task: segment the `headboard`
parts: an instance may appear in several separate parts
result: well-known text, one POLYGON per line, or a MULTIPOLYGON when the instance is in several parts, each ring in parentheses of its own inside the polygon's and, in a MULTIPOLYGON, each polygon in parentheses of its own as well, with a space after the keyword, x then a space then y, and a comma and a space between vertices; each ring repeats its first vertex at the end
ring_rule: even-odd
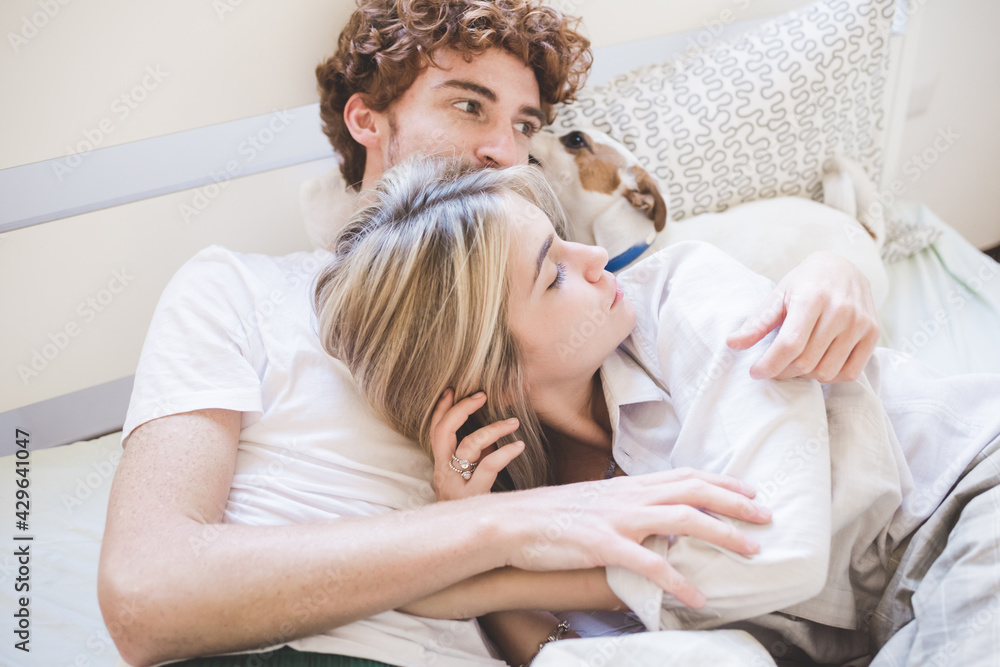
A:
MULTIPOLYGON (((14 35, 0 59, 7 103, 0 107, 4 139, 0 163, 0 304, 5 324, 0 332, 3 380, 0 384, 0 433, 29 430, 35 447, 54 446, 109 433, 121 427, 142 342, 160 292, 176 269, 200 248, 216 242, 240 251, 282 254, 310 247, 298 211, 298 185, 335 167, 336 161, 319 125, 313 69, 329 52, 354 3, 307 0, 286 3, 180 0, 151 7, 121 0, 98 3, 42 6, 21 0, 0 7, 0 20, 14 35)), ((581 16, 596 48, 591 83, 746 30, 772 15, 808 4, 800 0, 713 0, 704 2, 619 0, 551 0, 554 5, 581 16)), ((892 68, 886 101, 885 171, 896 168, 913 60, 916 14, 908 23, 900 13, 894 26, 892 68)), ((13 452, 13 438, 0 439, 0 455, 13 452)))

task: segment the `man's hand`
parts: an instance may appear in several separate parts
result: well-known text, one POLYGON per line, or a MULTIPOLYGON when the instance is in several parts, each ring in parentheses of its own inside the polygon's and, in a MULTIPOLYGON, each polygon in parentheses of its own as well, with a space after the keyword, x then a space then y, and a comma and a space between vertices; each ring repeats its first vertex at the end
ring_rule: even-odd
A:
POLYGON ((752 501, 756 491, 732 477, 682 467, 667 471, 502 494, 494 494, 469 499, 503 504, 503 514, 493 512, 486 531, 511 547, 505 555, 505 564, 526 571, 576 570, 615 565, 628 569, 648 579, 684 604, 698 609, 705 604, 704 596, 663 558, 640 544, 653 534, 693 537, 743 555, 757 554, 760 545, 724 516, 756 524, 770 523, 771 511, 752 501))
POLYGON ((747 349, 758 342, 769 332, 780 325, 780 329, 769 350, 751 367, 751 374, 755 379, 774 378, 778 379, 805 378, 828 382, 852 381, 858 378, 875 348, 880 332, 870 285, 863 273, 849 260, 831 252, 814 252, 778 283, 771 297, 758 312, 744 323, 740 330, 729 337, 726 343, 733 349, 747 349))

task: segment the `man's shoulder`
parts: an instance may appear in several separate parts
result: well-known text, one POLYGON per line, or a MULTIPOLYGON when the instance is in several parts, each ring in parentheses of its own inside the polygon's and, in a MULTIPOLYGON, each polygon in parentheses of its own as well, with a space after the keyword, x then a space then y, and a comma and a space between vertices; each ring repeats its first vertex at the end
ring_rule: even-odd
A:
POLYGON ((251 292, 276 288, 291 282, 298 284, 312 279, 325 264, 330 254, 323 250, 297 252, 281 256, 238 252, 221 245, 213 245, 201 250, 181 266, 172 279, 168 289, 187 289, 194 284, 200 286, 199 291, 214 288, 220 290, 245 290, 251 292))
POLYGON ((186 262, 184 266, 206 271, 223 270, 227 267, 243 269, 285 272, 300 265, 314 266, 318 269, 331 254, 325 250, 299 251, 284 255, 274 255, 236 251, 222 245, 214 244, 199 251, 186 262))

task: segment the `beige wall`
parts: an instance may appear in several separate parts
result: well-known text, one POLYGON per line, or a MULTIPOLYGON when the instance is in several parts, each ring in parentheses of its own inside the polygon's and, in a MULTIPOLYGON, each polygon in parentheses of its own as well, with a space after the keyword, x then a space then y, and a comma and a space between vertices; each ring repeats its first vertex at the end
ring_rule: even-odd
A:
POLYGON ((925 202, 944 220, 956 228, 977 247, 984 249, 1000 245, 1000 189, 995 180, 1000 173, 997 157, 1000 153, 1000 57, 1000 3, 995 0, 911 0, 920 13, 917 55, 910 102, 910 114, 905 127, 897 177, 905 186, 904 198, 925 202))
POLYGON ((344 0, 325 1, 315 0, 172 0, 165 2, 125 0, 71 1, 64 6, 57 0, 5 0, 0 5, 0 25, 7 36, 0 50, 0 78, 3 82, 5 103, 0 106, 0 168, 67 155, 87 134, 103 134, 103 147, 316 102, 314 71, 316 64, 331 51, 353 4, 344 0), (24 21, 43 23, 42 3, 59 9, 30 39, 12 48, 9 32, 31 34, 24 21), (103 120, 110 119, 114 130, 106 134, 99 128, 103 120))
POLYGON ((180 265, 201 249, 216 242, 240 251, 285 254, 310 247, 298 214, 298 188, 303 179, 315 177, 333 165, 331 160, 234 179, 198 216, 185 221, 179 206, 192 205, 193 192, 188 190, 11 232, 0 238, 0 312, 4 312, 0 336, 0 412, 134 374, 143 339, 160 292, 180 265))
MULTIPOLYGON (((0 47, 0 75, 5 103, 0 106, 0 168, 65 156, 89 136, 105 147, 317 102, 313 69, 330 51, 354 3, 345 1, 289 0, 281 2, 182 0, 147 2, 116 0, 58 2, 7 0, 0 5, 5 44, 0 47)), ((6 314, 0 333, 0 412, 133 374, 157 296, 176 269, 198 250, 216 242, 244 251, 282 254, 309 247, 298 210, 299 183, 332 167, 331 160, 235 179, 195 219, 185 223, 178 207, 192 204, 195 191, 180 192, 0 235, 0 310, 6 314)))

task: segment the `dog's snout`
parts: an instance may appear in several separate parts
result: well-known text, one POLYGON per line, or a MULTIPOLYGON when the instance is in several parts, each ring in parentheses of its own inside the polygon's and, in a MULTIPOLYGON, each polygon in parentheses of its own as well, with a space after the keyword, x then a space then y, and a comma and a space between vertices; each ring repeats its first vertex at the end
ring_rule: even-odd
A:
POLYGON ((593 152, 589 139, 586 134, 580 131, 573 131, 560 137, 560 142, 567 148, 572 150, 585 149, 593 152))

